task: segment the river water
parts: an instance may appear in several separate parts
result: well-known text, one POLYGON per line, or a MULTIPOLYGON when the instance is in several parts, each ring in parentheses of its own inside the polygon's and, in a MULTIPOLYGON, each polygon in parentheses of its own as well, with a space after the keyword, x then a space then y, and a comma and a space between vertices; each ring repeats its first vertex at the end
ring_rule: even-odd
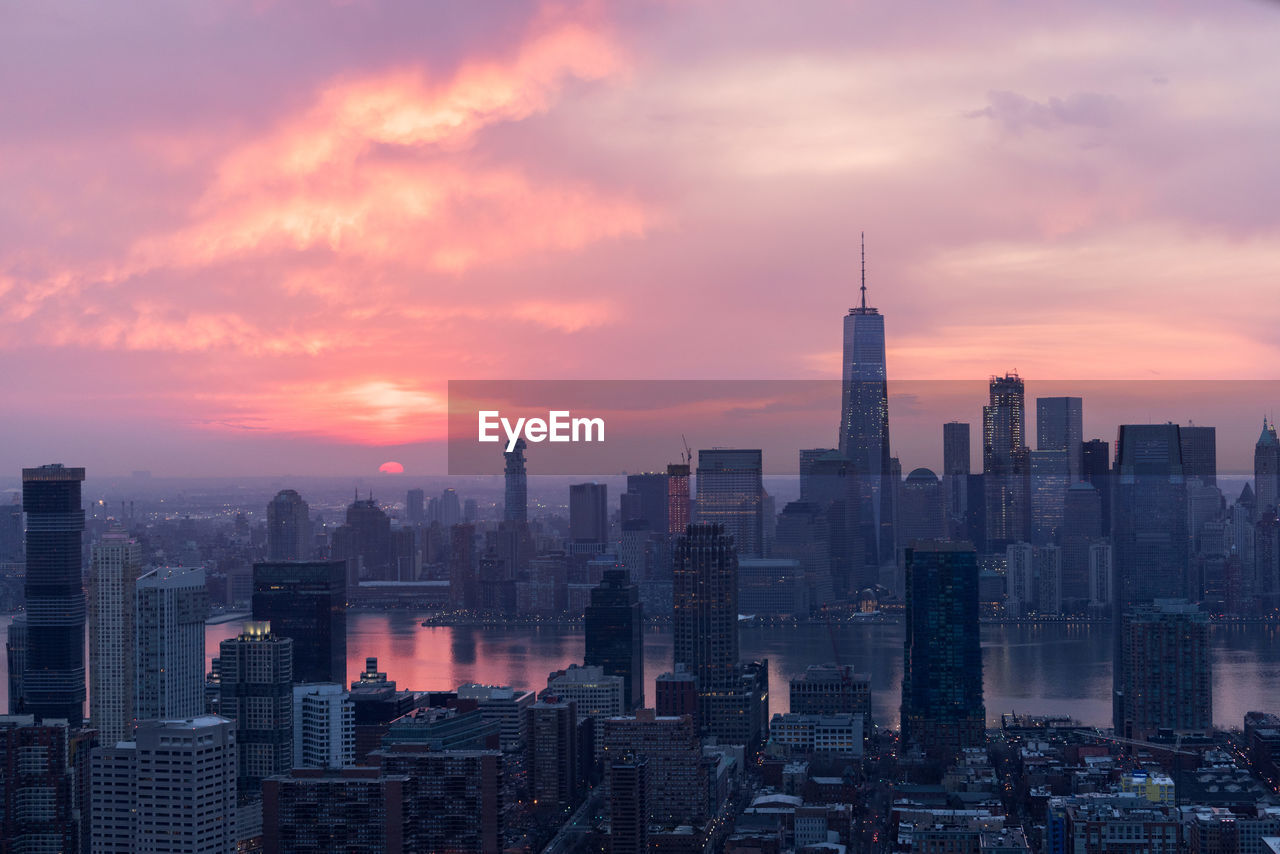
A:
MULTIPOLYGON (((368 656, 377 656, 381 669, 404 688, 447 690, 467 681, 541 689, 549 672, 582 660, 584 641, 581 629, 558 626, 464 627, 421 627, 422 614, 406 612, 353 612, 348 615, 348 676, 355 679, 368 656)), ((988 720, 995 724, 1003 711, 1067 714, 1089 725, 1110 725, 1111 629, 1107 623, 1075 624, 1048 622, 982 626, 984 689, 988 720)), ((841 661, 872 675, 873 712, 878 723, 896 726, 901 685, 903 628, 900 623, 835 624, 830 633, 824 625, 742 627, 740 638, 743 658, 769 658, 771 712, 787 712, 787 680, 810 664, 833 661, 833 636, 841 661)), ((1280 711, 1280 626, 1258 624, 1219 624, 1212 628, 1215 722, 1222 727, 1240 728, 1245 712, 1252 710, 1280 711)), ((652 703, 652 679, 671 668, 672 641, 670 629, 652 628, 646 631, 644 657, 647 699, 652 703)), ((240 622, 210 623, 206 630, 206 655, 212 659, 220 641, 239 632, 240 622)), ((0 708, 7 709, 7 678, 0 678, 0 708)), ((0 618, 0 632, 6 628, 10 618, 0 618)), ((1 675, 6 664, 0 656, 1 675)))

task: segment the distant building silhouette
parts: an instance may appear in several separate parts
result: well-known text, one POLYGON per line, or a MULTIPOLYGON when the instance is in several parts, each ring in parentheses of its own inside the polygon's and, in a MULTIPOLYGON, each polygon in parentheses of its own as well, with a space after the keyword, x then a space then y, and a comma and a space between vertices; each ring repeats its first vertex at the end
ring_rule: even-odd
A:
POLYGON ((356 498, 346 511, 346 522, 334 532, 332 553, 334 558, 348 561, 348 578, 375 580, 398 580, 393 559, 393 547, 390 519, 371 497, 363 500, 356 498))
POLYGON ((970 424, 962 422, 948 422, 943 425, 943 465, 942 482, 944 511, 948 526, 948 537, 954 539, 967 539, 966 520, 968 512, 968 479, 971 474, 971 453, 970 424))
POLYGON ((1276 425, 1264 418, 1262 431, 1255 447, 1254 466, 1254 494, 1256 510, 1262 510, 1280 506, 1280 440, 1277 436, 1276 425))
POLYGON ((1188 425, 1180 427, 1184 473, 1188 479, 1197 478, 1208 485, 1216 484, 1217 466, 1216 443, 1216 428, 1211 426, 1188 425))
POLYGON ((526 462, 524 454, 526 444, 524 438, 519 438, 511 452, 504 452, 505 463, 504 470, 505 487, 504 494, 504 519, 508 521, 527 522, 527 483, 526 462))
POLYGON ((1023 381, 1017 374, 1011 373, 1001 377, 991 376, 989 387, 990 401, 983 409, 983 454, 987 549, 992 550, 1002 548, 1008 542, 1029 541, 1030 508, 1028 499, 1029 451, 1025 443, 1025 406, 1023 381))
POLYGON ((1083 426, 1082 412, 1083 404, 1081 397, 1037 397, 1037 438, 1036 451, 1064 451, 1068 460, 1068 471, 1072 482, 1080 478, 1082 468, 1083 426))
POLYGON ((279 492, 267 505, 267 556, 270 561, 301 560, 311 557, 312 547, 312 532, 308 505, 295 490, 287 489, 279 492))
POLYGON ((724 533, 731 537, 738 556, 759 556, 763 554, 763 511, 762 452, 757 449, 714 449, 698 451, 696 516, 698 523, 723 525, 724 533))
POLYGON ((609 539, 608 496, 606 484, 590 482, 571 485, 569 502, 570 520, 570 540, 575 543, 607 543, 609 539))

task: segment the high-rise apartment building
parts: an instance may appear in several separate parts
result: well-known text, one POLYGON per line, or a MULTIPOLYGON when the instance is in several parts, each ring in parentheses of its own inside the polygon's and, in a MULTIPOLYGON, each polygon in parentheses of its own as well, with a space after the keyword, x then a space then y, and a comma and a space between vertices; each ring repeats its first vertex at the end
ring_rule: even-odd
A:
POLYGON ((193 718, 203 713, 206 669, 205 650, 205 623, 209 612, 204 568, 171 567, 148 571, 135 584, 134 638, 134 717, 138 720, 193 718))
POLYGON ((406 491, 406 503, 405 518, 407 523, 411 525, 418 525, 427 521, 426 511, 425 494, 424 490, 415 488, 406 491))
POLYGON ((876 308, 866 306, 865 254, 859 306, 850 308, 843 321, 842 402, 838 449, 852 464, 858 487, 857 518, 874 565, 883 565, 895 559, 893 488, 892 482, 884 318, 876 308))
POLYGON ((23 709, 37 719, 64 719, 77 728, 82 722, 86 688, 85 645, 86 607, 82 578, 81 538, 84 527, 84 511, 81 504, 81 485, 85 477, 84 469, 53 464, 23 469, 22 503, 26 516, 26 576, 24 586, 27 621, 27 657, 23 680, 23 709))
POLYGON ((1120 653, 1124 662, 1124 680, 1115 698, 1116 733, 1122 738, 1145 739, 1161 730, 1209 732, 1213 724, 1211 653, 1209 642, 1209 618, 1198 607, 1183 600, 1162 599, 1129 611, 1122 621, 1120 653))
POLYGON ((762 454, 761 450, 713 449, 699 451, 696 479, 697 496, 696 505, 697 523, 722 525, 724 534, 731 537, 738 556, 763 556, 763 511, 762 454))
POLYGON ((413 783, 407 775, 387 775, 374 766, 338 769, 296 768, 286 775, 269 778, 263 782, 263 846, 265 851, 283 854, 333 852, 340 854, 375 852, 379 854, 410 854, 417 849, 407 847, 414 816, 411 794, 413 783))
POLYGON ((270 623, 246 623, 239 637, 222 641, 219 653, 220 698, 219 712, 234 723, 238 754, 237 789, 243 795, 257 791, 264 778, 289 771, 292 763, 293 711, 292 640, 272 634, 270 623))
POLYGON ((527 738, 525 752, 525 769, 530 794, 538 811, 560 813, 576 804, 582 784, 578 757, 577 704, 574 700, 541 699, 525 709, 527 738))
POLYGON ((610 816, 609 847, 610 854, 645 854, 649 851, 648 834, 648 821, 649 781, 647 760, 631 755, 624 755, 610 762, 608 786, 610 793, 609 812, 610 816))
POLYGON ((28 636, 26 614, 17 614, 12 619, 6 631, 6 644, 5 651, 7 667, 8 711, 11 715, 21 714, 24 703, 22 686, 24 673, 26 666, 28 636))
POLYGON ((109 745, 132 738, 134 721, 135 613, 135 586, 141 570, 141 548, 139 542, 122 530, 111 530, 92 549, 89 596, 90 716, 91 726, 98 730, 100 743, 109 745))
POLYGON ((406 810, 410 817, 405 852, 452 851, 480 854, 502 854, 506 808, 504 756, 495 750, 419 750, 410 745, 389 744, 373 755, 384 774, 405 776, 411 782, 406 810))
POLYGON ((794 714, 811 715, 837 715, 860 714, 868 724, 871 719, 871 696, 870 675, 855 673, 849 665, 820 664, 808 666, 804 672, 792 678, 789 686, 790 712, 794 714))
POLYGON ((585 665, 602 667, 604 674, 623 677, 625 686, 625 709, 629 710, 644 705, 643 637, 643 620, 638 587, 628 580, 626 570, 605 570, 602 582, 591 591, 590 603, 585 610, 585 665))
POLYGON ((302 683, 293 686, 292 739, 292 768, 339 768, 353 765, 355 761, 355 706, 348 691, 342 685, 334 683, 302 683))
POLYGON ((912 547, 906 554, 905 642, 901 716, 903 744, 920 747, 926 756, 937 761, 950 762, 962 749, 985 744, 985 709, 983 701, 982 663, 979 634, 979 575, 976 551, 963 544, 936 543, 912 547))
POLYGON ((69 852, 78 850, 82 818, 76 809, 75 776, 71 761, 73 735, 67 724, 61 721, 36 722, 32 715, 0 715, 0 850, 8 852, 69 852))
POLYGON ((692 718, 688 716, 670 717, 658 716, 653 709, 638 709, 634 716, 622 716, 606 719, 604 727, 603 757, 606 781, 613 782, 612 767, 614 761, 629 762, 641 759, 648 763, 648 779, 654 784, 648 787, 647 818, 649 824, 671 827, 691 821, 700 822, 708 813, 708 787, 707 768, 703 760, 701 743, 692 718))
POLYGON ((253 565, 252 619, 256 622, 269 622, 273 633, 293 640, 293 678, 299 682, 330 682, 346 685, 347 632, 346 627, 346 577, 344 561, 336 560, 309 561, 261 562, 253 565))
POLYGON ((218 716, 200 716, 188 719, 140 721, 133 740, 94 750, 91 762, 90 810, 92 854, 147 852, 178 854, 234 854, 237 849, 236 770, 236 741, 232 723, 218 716))
POLYGON ((669 464, 667 468, 668 488, 668 502, 667 533, 673 537, 683 532, 691 520, 691 511, 689 481, 690 467, 687 463, 669 464))
POLYGON ((279 492, 267 505, 267 558, 272 561, 295 560, 305 560, 312 555, 312 532, 308 505, 295 490, 287 489, 279 492))
POLYGON ((988 550, 998 548, 1009 542, 1029 541, 1030 514, 1028 488, 1029 451, 1025 443, 1025 402, 1023 381, 1017 374, 1011 373, 1002 377, 992 376, 989 385, 989 404, 983 408, 983 448, 986 536, 988 550))

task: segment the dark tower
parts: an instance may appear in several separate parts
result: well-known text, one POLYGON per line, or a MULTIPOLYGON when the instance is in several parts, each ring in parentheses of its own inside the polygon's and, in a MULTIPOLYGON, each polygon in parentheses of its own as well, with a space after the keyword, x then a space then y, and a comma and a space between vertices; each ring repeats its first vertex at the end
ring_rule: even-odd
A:
POLYGON ((342 560, 310 561, 260 562, 253 565, 252 617, 255 622, 269 622, 275 635, 293 640, 293 677, 296 682, 329 682, 345 685, 347 649, 346 628, 346 587, 345 564, 342 560))
POLYGON ((732 539, 720 524, 691 524, 677 544, 673 575, 674 639, 674 664, 684 664, 697 677, 699 690, 703 693, 731 690, 737 684, 739 663, 737 566, 738 560, 732 539))
POLYGON ((982 664, 979 633, 979 576, 976 553, 969 545, 932 543, 906 549, 906 581, 904 662, 901 715, 903 745, 918 745, 931 760, 949 763, 963 748, 981 746, 985 741, 985 709, 983 699, 982 664))
POLYGON ((585 665, 602 667, 606 675, 622 676, 625 680, 625 703, 628 710, 643 706, 643 620, 637 585, 629 582, 626 570, 610 569, 604 571, 600 585, 592 589, 590 603, 585 610, 585 665))
POLYGON ((23 469, 23 506, 26 513, 26 571, 25 590, 28 647, 26 669, 23 675, 24 711, 40 719, 66 719, 74 728, 82 725, 86 674, 84 654, 86 617, 86 605, 82 582, 81 536, 85 525, 80 493, 86 470, 55 464, 23 469))
POLYGON ((504 517, 505 521, 527 522, 527 483, 526 462, 524 454, 527 443, 521 438, 516 441, 513 451, 504 453, 505 460, 504 475, 505 480, 504 517))

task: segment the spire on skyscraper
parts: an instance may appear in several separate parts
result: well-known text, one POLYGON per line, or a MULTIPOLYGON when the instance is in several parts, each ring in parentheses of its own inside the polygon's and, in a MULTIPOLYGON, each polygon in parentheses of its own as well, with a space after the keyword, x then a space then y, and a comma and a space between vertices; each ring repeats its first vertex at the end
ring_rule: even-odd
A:
POLYGON ((866 277, 865 254, 865 232, 861 232, 861 289, 861 309, 866 310, 866 277))

